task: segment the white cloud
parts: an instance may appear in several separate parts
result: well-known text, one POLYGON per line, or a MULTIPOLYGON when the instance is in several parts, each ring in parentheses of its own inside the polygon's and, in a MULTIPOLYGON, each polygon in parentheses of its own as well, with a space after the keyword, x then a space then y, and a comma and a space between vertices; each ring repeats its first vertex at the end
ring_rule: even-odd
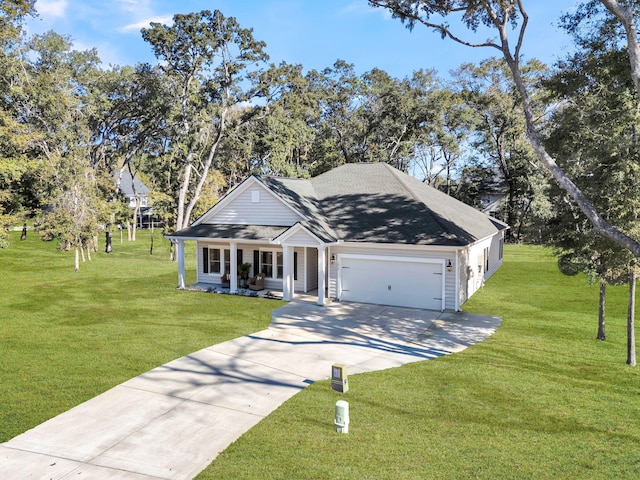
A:
POLYGON ((129 14, 133 14, 137 16, 146 15, 151 11, 150 4, 149 0, 117 0, 120 10, 121 10, 129 14))
POLYGON ((67 0, 37 0, 35 7, 38 13, 43 16, 52 17, 64 17, 68 4, 67 0))
POLYGON ((173 23, 173 16, 169 15, 164 16, 156 16, 139 21, 125 26, 120 28, 119 31, 124 32, 137 32, 144 28, 149 27, 150 23, 153 22, 165 24, 170 25, 173 23))

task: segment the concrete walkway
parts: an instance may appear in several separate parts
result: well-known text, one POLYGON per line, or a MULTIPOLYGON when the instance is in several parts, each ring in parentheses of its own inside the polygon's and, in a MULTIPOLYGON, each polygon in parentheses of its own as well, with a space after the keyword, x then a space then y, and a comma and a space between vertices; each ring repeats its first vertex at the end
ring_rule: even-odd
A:
MULTIPOLYGON (((500 318, 462 313, 446 313, 372 305, 336 303, 323 307, 310 303, 295 301, 275 311, 270 327, 266 330, 207 348, 159 367, 124 383, 0 445, 0 477, 13 480, 28 479, 58 480, 81 479, 121 480, 191 479, 204 469, 225 448, 289 398, 314 381, 329 378, 332 363, 345 363, 350 374, 379 370, 457 352, 490 336, 500 324, 500 318)), ((334 428, 329 418, 326 428, 334 428)))

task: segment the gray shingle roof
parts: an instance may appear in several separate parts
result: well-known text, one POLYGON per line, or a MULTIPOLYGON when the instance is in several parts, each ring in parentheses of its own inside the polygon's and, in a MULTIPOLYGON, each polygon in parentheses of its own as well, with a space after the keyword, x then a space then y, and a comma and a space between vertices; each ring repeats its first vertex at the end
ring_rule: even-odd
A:
POLYGON ((309 180, 295 180, 272 177, 258 177, 299 211, 309 218, 308 227, 315 233, 314 228, 318 228, 334 240, 357 242, 457 246, 463 246, 489 236, 506 226, 496 222, 485 214, 451 197, 384 163, 346 164, 309 180))
MULTIPOLYGON (((384 163, 346 164, 308 180, 265 176, 256 176, 259 180, 307 218, 302 224, 324 242, 330 243, 335 241, 419 245, 464 246, 492 235, 507 226, 479 211, 447 195, 384 163)), ((230 238, 256 240, 271 240, 287 230, 289 226, 271 227, 248 225, 222 225, 200 224, 175 233, 171 236, 190 237, 230 238)))
POLYGON ((132 183, 132 177, 129 171, 124 170, 121 172, 114 172, 114 178, 117 185, 118 181, 118 177, 121 175, 119 188, 123 195, 127 197, 131 197, 136 195, 147 196, 150 192, 149 188, 139 179, 135 177, 132 183), (135 187, 135 194, 134 191, 134 185, 135 187))
POLYGON ((203 238, 234 239, 263 241, 267 242, 275 238, 290 228, 285 226, 238 225, 220 224, 199 224, 179 231, 172 234, 171 237, 196 238, 203 238))

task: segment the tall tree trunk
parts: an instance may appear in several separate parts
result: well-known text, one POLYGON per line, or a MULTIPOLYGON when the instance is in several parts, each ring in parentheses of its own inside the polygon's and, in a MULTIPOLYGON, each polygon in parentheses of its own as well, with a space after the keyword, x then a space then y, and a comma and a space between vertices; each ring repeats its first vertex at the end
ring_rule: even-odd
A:
POLYGON ((605 327, 605 313, 606 291, 606 282, 601 279, 600 284, 599 310, 597 339, 604 341, 606 340, 605 327))
POLYGON ((151 229, 150 248, 150 255, 154 254, 153 253, 154 241, 154 225, 153 218, 152 216, 150 217, 151 223, 151 229))
POLYGON ((640 97, 640 43, 637 34, 637 28, 632 4, 628 5, 623 5, 616 0, 600 0, 601 3, 615 16, 625 29, 627 40, 627 50, 630 62, 632 78, 637 93, 640 97))
POLYGON ((221 118, 217 133, 215 140, 210 148, 208 156, 203 168, 200 178, 197 184, 192 197, 186 208, 183 221, 184 226, 181 228, 185 228, 189 226, 191 216, 196 204, 200 197, 202 189, 207 179, 208 174, 219 145, 222 139, 226 129, 226 125, 227 109, 225 108, 221 114, 221 118))
POLYGON ((140 203, 141 203, 140 199, 138 195, 136 195, 135 198, 135 206, 133 214, 132 231, 132 240, 135 241, 136 239, 136 234, 139 216, 140 214, 140 203))
POLYGON ((74 268, 74 272, 78 273, 79 271, 79 246, 76 245, 75 248, 75 253, 74 268))
POLYGON ((636 282, 636 271, 634 265, 631 270, 629 284, 630 288, 627 321, 627 361, 626 363, 632 366, 636 366, 635 338, 634 331, 635 294, 636 282))
POLYGON ((178 194, 178 204, 176 230, 181 230, 189 226, 186 219, 185 220, 186 199, 189 188, 193 166, 193 153, 190 151, 187 156, 185 168, 181 185, 178 194))
POLYGON ((595 230, 627 249, 636 256, 640 256, 640 242, 630 237, 607 222, 600 214, 579 188, 571 181, 548 153, 543 145, 542 140, 536 129, 535 118, 530 98, 517 59, 512 56, 509 50, 506 28, 501 33, 504 57, 511 71, 515 82, 523 101, 523 107, 526 125, 527 136, 542 165, 552 174, 558 185, 570 195, 576 204, 592 224, 595 230))

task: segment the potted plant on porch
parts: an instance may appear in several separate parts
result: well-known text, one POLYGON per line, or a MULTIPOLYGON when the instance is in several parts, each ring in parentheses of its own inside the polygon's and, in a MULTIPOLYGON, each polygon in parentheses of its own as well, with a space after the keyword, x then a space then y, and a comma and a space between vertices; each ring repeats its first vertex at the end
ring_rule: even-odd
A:
POLYGON ((240 287, 246 288, 246 287, 248 283, 249 273, 251 268, 251 264, 249 263, 244 263, 238 266, 238 274, 240 278, 240 287))

